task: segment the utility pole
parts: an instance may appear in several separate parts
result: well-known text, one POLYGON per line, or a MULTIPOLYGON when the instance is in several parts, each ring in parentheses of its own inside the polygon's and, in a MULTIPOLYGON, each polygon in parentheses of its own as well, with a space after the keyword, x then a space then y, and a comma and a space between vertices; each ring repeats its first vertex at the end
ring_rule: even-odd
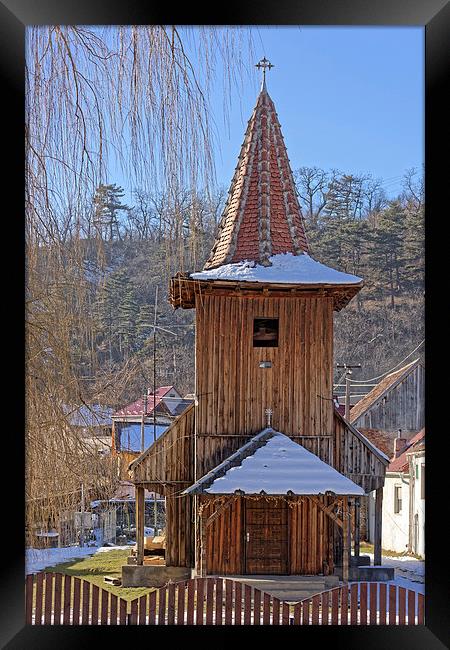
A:
MULTIPOLYGON (((153 398, 154 402, 153 407, 153 417, 154 439, 154 443, 157 439, 156 430, 156 339, 157 317, 158 288, 156 284, 155 304, 154 311, 154 328, 153 351, 153 398)), ((158 535, 157 534, 157 496, 155 491, 154 494, 154 536, 158 535)))
POLYGON ((350 377, 352 374, 352 369, 357 368, 361 368, 361 364, 349 364, 343 363, 345 364, 337 364, 336 367, 345 369, 345 380, 346 384, 345 389, 345 418, 348 423, 350 416, 350 377))
POLYGON ((80 516, 81 521, 80 524, 80 546, 84 547, 84 512, 85 508, 84 489, 84 485, 82 482, 81 487, 81 511, 80 516))
POLYGON ((145 449, 145 418, 147 411, 147 389, 146 389, 143 395, 143 408, 141 426, 141 451, 142 453, 145 449))

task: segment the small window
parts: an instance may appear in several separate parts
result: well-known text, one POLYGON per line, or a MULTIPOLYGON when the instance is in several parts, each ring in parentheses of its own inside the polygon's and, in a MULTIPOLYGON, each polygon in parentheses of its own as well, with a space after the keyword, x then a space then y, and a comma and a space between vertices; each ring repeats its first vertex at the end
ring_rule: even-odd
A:
POLYGON ((394 486, 394 513, 398 514, 399 513, 401 512, 402 508, 402 490, 401 486, 394 486))
POLYGON ((258 319, 254 319, 253 338, 253 347, 278 347, 278 319, 256 318, 258 319))
POLYGON ((425 464, 422 464, 421 467, 421 499, 425 499, 425 464))
POLYGON ((415 466, 415 478, 418 479, 419 477, 419 468, 417 463, 415 466))

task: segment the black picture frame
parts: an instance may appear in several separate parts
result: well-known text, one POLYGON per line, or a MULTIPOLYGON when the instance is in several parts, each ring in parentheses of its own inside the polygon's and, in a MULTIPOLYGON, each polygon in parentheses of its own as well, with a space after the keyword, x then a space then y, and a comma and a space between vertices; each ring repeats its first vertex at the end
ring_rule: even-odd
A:
POLYGON ((108 643, 110 638, 120 643, 155 643, 155 635, 171 648, 181 633, 181 643, 189 643, 189 636, 202 639, 211 636, 218 647, 227 646, 238 638, 241 643, 252 643, 259 634, 269 643, 286 636, 300 647, 330 639, 334 647, 374 649, 399 648, 443 648, 449 645, 448 563, 445 559, 448 500, 445 479, 448 474, 448 431, 438 421, 445 412, 446 401, 438 382, 431 379, 440 368, 447 372, 442 358, 433 359, 446 348, 446 331, 440 329, 447 319, 439 316, 447 312, 446 285, 447 237, 443 235, 449 198, 444 198, 448 185, 447 161, 440 163, 440 153, 448 154, 445 137, 448 127, 449 105, 446 99, 450 25, 450 7, 447 0, 381 0, 377 2, 313 0, 242 3, 216 3, 213 12, 185 3, 181 10, 132 0, 121 2, 92 0, 69 3, 53 0, 3 0, 0 4, 0 60, 3 96, 3 159, 7 162, 3 187, 12 208, 4 210, 5 248, 13 251, 12 262, 4 265, 3 304, 7 306, 5 349, 14 350, 13 363, 3 366, 10 387, 14 368, 16 379, 6 411, 14 417, 14 439, 4 443, 3 478, 8 496, 8 523, 15 514, 15 522, 8 531, 8 544, 4 552, 1 576, 0 640, 6 648, 78 647, 82 643, 108 643), (24 339, 23 294, 25 261, 24 256, 23 184, 24 174, 24 34, 26 24, 164 24, 188 24, 343 25, 425 26, 426 98, 425 150, 426 170, 426 314, 427 344, 426 414, 428 463, 427 490, 425 627, 348 627, 330 628, 320 627, 240 628, 104 628, 24 627, 24 432, 25 417, 23 405, 24 384, 23 343, 24 339), (12 470, 7 480, 6 469, 12 470), (432 316, 436 304, 438 314, 432 316))

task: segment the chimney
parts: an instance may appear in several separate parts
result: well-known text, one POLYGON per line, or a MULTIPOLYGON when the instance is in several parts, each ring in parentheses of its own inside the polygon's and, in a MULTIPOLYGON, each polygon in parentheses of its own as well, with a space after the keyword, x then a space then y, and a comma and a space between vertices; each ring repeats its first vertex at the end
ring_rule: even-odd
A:
POLYGON ((398 428, 398 434, 395 440, 394 441, 394 458, 396 458, 401 455, 405 448, 407 443, 407 439, 401 437, 402 430, 398 428))

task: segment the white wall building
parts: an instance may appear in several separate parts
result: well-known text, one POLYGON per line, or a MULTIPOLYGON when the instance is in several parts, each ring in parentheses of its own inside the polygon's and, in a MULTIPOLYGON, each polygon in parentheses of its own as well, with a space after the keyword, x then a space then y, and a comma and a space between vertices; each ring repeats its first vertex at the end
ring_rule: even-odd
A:
MULTIPOLYGON (((425 525, 425 430, 423 429, 408 441, 402 438, 396 438, 394 455, 387 469, 385 484, 383 490, 382 530, 382 549, 404 553, 410 552, 425 558, 425 545, 424 541, 425 525)), ((372 494, 369 503, 369 540, 373 541, 374 523, 374 498, 372 494)))

